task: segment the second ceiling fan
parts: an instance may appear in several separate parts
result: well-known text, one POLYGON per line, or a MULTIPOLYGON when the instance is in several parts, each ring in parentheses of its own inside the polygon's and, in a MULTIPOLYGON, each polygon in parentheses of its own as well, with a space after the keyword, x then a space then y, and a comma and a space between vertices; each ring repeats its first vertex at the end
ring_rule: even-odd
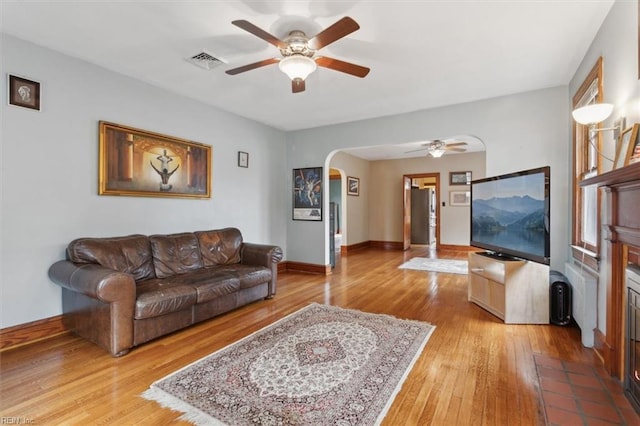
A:
POLYGON ((462 148, 468 145, 466 142, 460 142, 448 143, 444 141, 440 140, 436 140, 428 142, 422 144, 423 148, 421 148, 414 150, 408 151, 405 153, 409 153, 427 150, 427 154, 435 158, 439 158, 446 152, 456 152, 460 153, 466 151, 466 148, 462 148))
POLYGON ((297 30, 291 31, 287 37, 281 40, 251 23, 245 20, 238 20, 231 22, 236 26, 262 39, 275 46, 280 50, 282 58, 271 58, 225 71, 230 75, 234 75, 265 66, 278 63, 281 70, 288 75, 292 82, 292 93, 298 93, 305 90, 305 80, 318 66, 331 69, 362 78, 370 72, 369 68, 325 56, 316 56, 317 51, 359 29, 359 25, 351 17, 344 17, 311 38, 307 37, 304 32, 297 30))

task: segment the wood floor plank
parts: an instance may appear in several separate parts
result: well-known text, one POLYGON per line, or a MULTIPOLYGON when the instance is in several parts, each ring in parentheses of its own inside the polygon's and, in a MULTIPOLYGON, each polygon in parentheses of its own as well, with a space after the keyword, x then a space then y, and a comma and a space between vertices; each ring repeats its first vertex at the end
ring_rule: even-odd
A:
POLYGON ((537 354, 596 365, 598 361, 591 350, 582 347, 578 329, 545 325, 505 325, 500 320, 467 300, 467 276, 397 269, 408 258, 436 256, 442 258, 467 259, 467 251, 434 252, 418 247, 405 252, 369 248, 351 252, 339 262, 332 275, 324 276, 295 272, 286 272, 279 275, 278 293, 273 300, 261 301, 138 347, 124 357, 114 358, 95 345, 69 334, 0 352, 0 416, 29 418, 38 424, 187 424, 177 421, 180 414, 139 397, 151 383, 286 316, 312 302, 323 303, 433 323, 436 329, 392 405, 382 425, 532 425, 545 424, 533 355, 537 354))

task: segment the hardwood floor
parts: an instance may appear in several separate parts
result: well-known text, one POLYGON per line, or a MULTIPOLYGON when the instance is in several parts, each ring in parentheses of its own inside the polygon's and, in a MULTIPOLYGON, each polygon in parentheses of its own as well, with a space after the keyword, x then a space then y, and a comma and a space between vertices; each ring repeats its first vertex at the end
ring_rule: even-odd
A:
POLYGON ((467 276, 397 269, 404 261, 416 256, 466 259, 467 252, 429 253, 426 248, 414 248, 406 252, 369 249, 356 251, 341 259, 333 274, 326 276, 288 272, 279 276, 277 296, 272 300, 258 302, 139 347, 122 358, 114 358, 98 347, 70 334, 60 336, 0 353, 0 418, 17 418, 24 424, 30 420, 35 424, 146 424, 155 425, 175 423, 180 414, 138 397, 152 382, 237 340, 312 302, 323 303, 429 322, 437 327, 396 398, 383 424, 390 425, 540 425, 546 423, 534 356, 600 366, 591 350, 581 346, 578 328, 540 325, 507 325, 467 300, 467 276))

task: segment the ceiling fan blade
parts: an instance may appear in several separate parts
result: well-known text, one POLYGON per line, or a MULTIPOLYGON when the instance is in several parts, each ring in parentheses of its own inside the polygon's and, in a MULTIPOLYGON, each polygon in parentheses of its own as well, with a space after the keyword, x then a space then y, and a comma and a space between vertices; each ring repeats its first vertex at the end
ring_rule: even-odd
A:
POLYGON ((232 24, 256 36, 281 49, 285 49, 288 45, 288 44, 269 33, 265 31, 251 23, 245 20, 234 20, 232 24))
POLYGON ((345 17, 323 30, 307 42, 311 49, 318 50, 359 29, 359 25, 350 17, 345 17))
POLYGON ((466 149, 460 148, 443 148, 447 151, 454 152, 466 152, 466 149))
POLYGON ((292 81, 292 93, 296 93, 303 92, 305 89, 305 80, 297 78, 293 80, 292 81))
POLYGON ((366 67, 360 66, 352 63, 346 62, 332 58, 326 57, 319 57, 314 60, 319 66, 331 69, 352 75, 358 77, 363 78, 369 73, 370 69, 366 67))
POLYGON ((468 144, 465 142, 458 142, 454 143, 447 143, 447 146, 453 147, 456 146, 465 146, 468 144))
POLYGON ((429 148, 419 148, 421 149, 417 149, 403 152, 406 154, 407 153, 419 152, 420 151, 429 150, 429 148))
POLYGON ((261 67, 273 64, 279 62, 279 59, 275 58, 266 59, 261 61, 239 67, 225 71, 228 75, 234 75, 261 67))

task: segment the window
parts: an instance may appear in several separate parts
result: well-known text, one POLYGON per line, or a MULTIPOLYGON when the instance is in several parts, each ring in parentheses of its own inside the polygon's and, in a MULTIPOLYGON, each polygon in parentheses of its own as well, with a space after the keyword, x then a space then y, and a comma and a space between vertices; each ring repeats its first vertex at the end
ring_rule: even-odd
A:
MULTIPOLYGON (((596 175, 600 172, 601 168, 599 152, 601 147, 601 137, 600 132, 589 133, 588 126, 581 125, 574 121, 573 126, 573 199, 572 213, 573 223, 572 242, 573 256, 594 269, 598 269, 597 261, 599 249, 600 198, 598 189, 594 186, 590 187, 580 187, 579 183, 583 180, 596 175)), ((602 59, 600 57, 573 98, 573 109, 593 103, 601 103, 603 99, 602 78, 602 59)))

